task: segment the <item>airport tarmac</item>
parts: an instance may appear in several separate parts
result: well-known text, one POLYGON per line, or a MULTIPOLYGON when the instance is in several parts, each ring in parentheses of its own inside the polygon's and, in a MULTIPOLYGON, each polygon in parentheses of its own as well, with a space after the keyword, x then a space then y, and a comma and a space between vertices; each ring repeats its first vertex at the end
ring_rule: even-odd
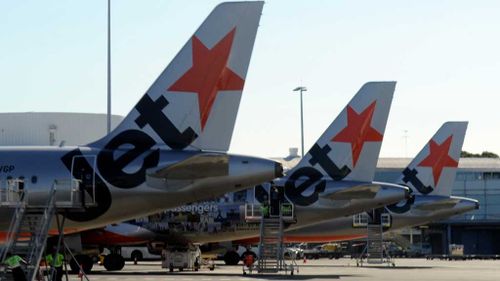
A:
MULTIPOLYGON (((281 274, 253 275, 242 275, 242 266, 218 266, 213 272, 203 268, 200 272, 179 272, 169 273, 164 269, 160 269, 160 262, 140 262, 137 266, 127 262, 124 270, 117 272, 106 272, 102 266, 94 266, 95 272, 89 276, 89 280, 96 281, 125 281, 139 280, 144 281, 163 280, 204 281, 257 280, 368 280, 372 281, 409 280, 500 280, 500 260, 470 261, 450 261, 415 259, 395 259, 396 267, 376 266, 356 267, 356 260, 346 259, 333 260, 325 259, 318 260, 308 260, 306 264, 299 263, 299 273, 293 276, 281 274)), ((69 280, 81 280, 72 274, 69 280)))

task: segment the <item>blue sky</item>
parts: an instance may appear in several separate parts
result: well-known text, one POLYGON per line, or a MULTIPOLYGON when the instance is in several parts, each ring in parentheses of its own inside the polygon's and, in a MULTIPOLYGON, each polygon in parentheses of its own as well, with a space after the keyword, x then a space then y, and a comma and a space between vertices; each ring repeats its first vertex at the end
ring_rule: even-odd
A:
MULTIPOLYGON (((302 83, 309 89, 304 98, 306 149, 314 142, 364 82, 376 80, 398 80, 381 156, 414 156, 444 121, 466 120, 470 121, 464 149, 474 152, 489 150, 500 154, 500 30, 500 1, 293 1, 269 0, 265 4, 230 152, 266 156, 285 156, 291 146, 300 147, 298 96, 290 90, 302 83), (403 136, 406 129, 409 135, 406 150, 403 136)), ((0 1, 0 89, 3 98, 0 104, 0 112, 37 111, 106 112, 106 0, 83 1, 0 1)), ((113 113, 123 115, 127 113, 208 14, 219 1, 114 0, 112 11, 112 29, 113 113)))

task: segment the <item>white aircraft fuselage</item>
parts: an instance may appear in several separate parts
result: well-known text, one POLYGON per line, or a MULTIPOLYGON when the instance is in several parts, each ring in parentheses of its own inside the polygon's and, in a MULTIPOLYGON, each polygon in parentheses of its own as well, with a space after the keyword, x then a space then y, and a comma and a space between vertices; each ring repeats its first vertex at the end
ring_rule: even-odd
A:
MULTIPOLYGON (((28 205, 43 205, 47 200, 50 191, 55 182, 78 182, 85 193, 86 208, 67 209, 66 218, 66 231, 74 232, 97 227, 154 213, 164 209, 178 206, 184 203, 217 197, 232 190, 237 190, 281 176, 281 166, 274 161, 258 158, 210 152, 165 150, 159 149, 119 149, 113 150, 88 147, 2 147, 0 151, 2 188, 7 188, 6 180, 21 179, 24 183, 25 199, 28 205), (191 170, 194 174, 198 169, 202 176, 192 177, 190 174, 179 180, 179 176, 183 170, 191 170), (209 162, 215 168, 208 172, 204 165, 209 162), (175 172, 176 177, 164 173, 169 168, 175 172), (89 205, 93 200, 95 205, 89 205)), ((78 197, 78 192, 71 195, 70 189, 77 185, 59 184, 56 188, 56 198, 60 201, 69 200, 70 196, 78 197)), ((12 217, 12 209, 5 209, 0 216, 0 229, 6 232, 12 217)), ((75 202, 75 208, 82 202, 75 202)))

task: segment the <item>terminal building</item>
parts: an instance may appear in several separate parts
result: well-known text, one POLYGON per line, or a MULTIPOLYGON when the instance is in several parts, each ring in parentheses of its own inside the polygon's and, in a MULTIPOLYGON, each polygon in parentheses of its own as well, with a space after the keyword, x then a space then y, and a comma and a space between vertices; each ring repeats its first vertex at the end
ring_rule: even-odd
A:
MULTIPOLYGON (((419 229, 422 233, 423 239, 431 244, 433 254, 447 254, 448 244, 464 244, 464 254, 474 254, 487 255, 500 254, 500 240, 495 238, 500 237, 500 159, 490 158, 460 158, 459 167, 451 195, 472 198, 478 200, 480 204, 480 209, 456 216, 444 221, 434 223, 419 229)), ((410 158, 381 158, 378 163, 378 171, 376 175, 376 180, 387 181, 398 177, 411 160, 410 158)))
MULTIPOLYGON (((478 199, 481 208, 466 214, 453 217, 445 221, 437 222, 411 230, 405 230, 401 233, 414 243, 426 242, 430 244, 433 254, 448 254, 448 244, 464 244, 464 254, 480 254, 485 255, 500 254, 500 240, 495 238, 500 236, 500 159, 486 158, 462 158, 459 163, 459 167, 453 190, 453 195, 478 199)), ((106 134, 106 114, 70 113, 48 113, 29 112, 25 113, 0 113, 0 146, 29 145, 46 145, 55 146, 87 144, 100 138, 106 134)), ((395 181, 411 160, 410 158, 380 158, 375 179, 379 181, 395 181)), ((298 161, 297 149, 292 148, 288 157, 276 159, 282 162, 285 168, 293 167, 298 161)), ((115 127, 124 118, 117 115, 112 115, 112 126, 115 127)))

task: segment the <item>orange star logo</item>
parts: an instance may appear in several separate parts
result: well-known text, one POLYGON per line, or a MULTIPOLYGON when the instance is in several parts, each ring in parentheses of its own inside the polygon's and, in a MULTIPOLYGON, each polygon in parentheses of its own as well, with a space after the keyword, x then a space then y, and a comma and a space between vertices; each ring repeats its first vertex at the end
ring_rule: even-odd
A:
POLYGON ((331 140, 335 142, 344 142, 351 143, 353 167, 355 167, 360 155, 365 142, 381 142, 384 136, 370 126, 376 105, 376 101, 374 101, 360 113, 355 112, 353 108, 347 105, 347 126, 335 136, 331 140))
POLYGON ((242 90, 245 82, 240 76, 227 67, 229 57, 235 33, 235 27, 229 33, 209 50, 195 35, 192 39, 192 56, 193 58, 192 67, 187 71, 172 85, 167 89, 170 91, 197 93, 199 106, 201 128, 204 129, 218 92, 228 90, 242 90))
POLYGON ((437 144, 434 140, 430 140, 429 144, 430 152, 428 156, 422 161, 417 165, 423 167, 431 167, 432 169, 435 186, 437 186, 443 169, 445 167, 450 167, 454 168, 458 167, 458 162, 449 156, 449 151, 451 144, 453 135, 451 135, 444 141, 441 144, 437 144))

